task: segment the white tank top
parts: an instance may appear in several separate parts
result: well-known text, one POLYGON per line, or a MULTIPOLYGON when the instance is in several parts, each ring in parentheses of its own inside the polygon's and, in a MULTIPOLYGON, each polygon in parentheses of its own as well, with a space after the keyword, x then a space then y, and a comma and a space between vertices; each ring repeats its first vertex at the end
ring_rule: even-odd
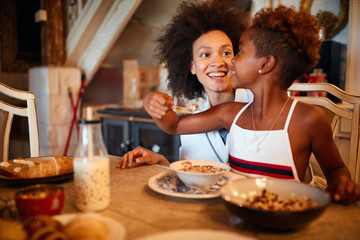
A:
POLYGON ((237 125, 236 124, 238 118, 251 103, 249 103, 241 109, 234 119, 228 135, 227 141, 229 153, 229 164, 233 171, 249 177, 272 177, 276 178, 299 180, 293 159, 288 132, 288 128, 297 100, 294 100, 292 104, 285 123, 284 129, 280 130, 264 131, 256 131, 256 137, 253 130, 244 129, 237 125), (261 151, 257 152, 258 145, 259 141, 261 151))

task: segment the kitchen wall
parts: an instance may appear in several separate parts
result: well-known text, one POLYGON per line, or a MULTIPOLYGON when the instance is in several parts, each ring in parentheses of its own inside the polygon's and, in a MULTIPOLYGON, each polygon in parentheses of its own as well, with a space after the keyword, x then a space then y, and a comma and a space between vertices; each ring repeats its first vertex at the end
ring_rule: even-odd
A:
POLYGON ((143 0, 128 24, 112 47, 109 53, 105 59, 89 85, 85 88, 84 95, 84 105, 114 104, 122 104, 122 89, 123 85, 122 78, 122 64, 123 60, 132 59, 137 59, 140 66, 147 67, 157 66, 158 62, 154 56, 155 40, 158 36, 163 26, 167 24, 171 18, 176 12, 176 8, 182 0, 143 0))
POLYGON ((117 66, 122 66, 122 59, 130 59, 132 58, 139 59, 139 64, 143 66, 153 66, 157 64, 157 62, 153 55, 153 50, 155 46, 154 41, 157 38, 162 27, 168 23, 171 18, 176 12, 177 7, 183 0, 143 0, 129 23, 112 48, 110 53, 104 61, 104 65, 117 66))

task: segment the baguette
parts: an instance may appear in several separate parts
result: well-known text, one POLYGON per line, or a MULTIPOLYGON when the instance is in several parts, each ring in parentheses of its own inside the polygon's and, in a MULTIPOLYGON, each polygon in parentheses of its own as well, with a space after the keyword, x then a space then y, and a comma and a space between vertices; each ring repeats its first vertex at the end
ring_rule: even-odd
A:
POLYGON ((37 178, 55 176, 73 172, 73 158, 61 156, 55 157, 46 157, 30 158, 26 159, 20 158, 9 160, 10 161, 0 163, 0 174, 12 178, 26 179, 27 178, 37 178))

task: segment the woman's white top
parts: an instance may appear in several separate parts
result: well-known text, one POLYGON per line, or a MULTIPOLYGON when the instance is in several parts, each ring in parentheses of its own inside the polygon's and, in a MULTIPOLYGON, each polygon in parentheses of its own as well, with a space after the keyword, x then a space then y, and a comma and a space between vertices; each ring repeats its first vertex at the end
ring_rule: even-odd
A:
POLYGON ((284 127, 284 129, 267 131, 256 131, 256 136, 254 130, 244 129, 237 125, 236 122, 239 117, 250 104, 250 103, 241 109, 234 119, 227 140, 229 155, 229 164, 233 171, 249 177, 272 177, 286 179, 293 179, 299 181, 293 158, 288 132, 288 128, 297 100, 294 100, 289 111, 284 127), (260 151, 256 150, 260 147, 260 151))

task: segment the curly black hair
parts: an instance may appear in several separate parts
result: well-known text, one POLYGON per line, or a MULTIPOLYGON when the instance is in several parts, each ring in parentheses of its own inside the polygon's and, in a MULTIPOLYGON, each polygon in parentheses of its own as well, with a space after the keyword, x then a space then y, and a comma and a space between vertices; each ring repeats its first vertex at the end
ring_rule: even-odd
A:
POLYGON ((252 33, 250 37, 256 47, 257 51, 256 56, 261 57, 271 55, 275 57, 280 65, 279 79, 283 89, 286 89, 309 68, 315 66, 320 58, 319 52, 321 45, 321 40, 319 36, 320 27, 315 16, 313 16, 306 12, 298 12, 291 8, 280 5, 277 9, 265 8, 256 14, 254 19, 253 24, 250 28, 255 29, 252 33))
POLYGON ((193 59, 193 43, 202 35, 212 30, 221 30, 229 37, 232 42, 235 54, 238 50, 238 45, 241 33, 249 26, 250 20, 250 13, 244 9, 237 7, 237 0, 229 0, 195 1, 183 1, 177 9, 177 13, 167 25, 162 29, 162 34, 157 40, 157 45, 155 49, 155 54, 168 70, 168 88, 174 96, 183 96, 188 99, 193 99, 203 97, 205 92, 203 85, 198 80, 196 75, 191 74, 191 63, 193 59))

